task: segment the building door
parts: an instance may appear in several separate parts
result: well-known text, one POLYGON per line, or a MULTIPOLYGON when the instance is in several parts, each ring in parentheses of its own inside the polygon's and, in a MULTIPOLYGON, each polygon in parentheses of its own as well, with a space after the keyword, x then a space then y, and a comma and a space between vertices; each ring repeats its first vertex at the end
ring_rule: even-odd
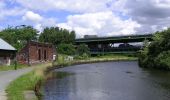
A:
POLYGON ((47 53, 45 49, 44 52, 44 60, 47 60, 47 53))
POLYGON ((38 60, 41 60, 41 50, 39 48, 38 53, 38 60))

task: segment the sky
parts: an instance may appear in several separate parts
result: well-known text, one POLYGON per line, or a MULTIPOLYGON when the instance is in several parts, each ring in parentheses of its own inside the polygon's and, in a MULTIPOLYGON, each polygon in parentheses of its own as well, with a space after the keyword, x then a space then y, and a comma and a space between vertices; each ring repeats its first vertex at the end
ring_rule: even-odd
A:
POLYGON ((0 0, 0 30, 4 29, 11 26, 26 25, 30 25, 32 26, 41 32, 45 27, 50 27, 55 26, 68 29, 69 30, 75 30, 77 39, 86 35, 110 36, 130 35, 143 34, 153 33, 153 32, 161 30, 166 29, 170 26, 170 0, 0 0))

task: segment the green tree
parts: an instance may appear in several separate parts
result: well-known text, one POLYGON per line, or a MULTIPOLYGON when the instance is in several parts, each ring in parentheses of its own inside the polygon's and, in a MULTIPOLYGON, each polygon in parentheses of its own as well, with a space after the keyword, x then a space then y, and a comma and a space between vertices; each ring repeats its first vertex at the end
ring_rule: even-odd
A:
POLYGON ((139 65, 142 67, 157 68, 162 69, 166 69, 170 70, 170 28, 168 29, 163 31, 159 31, 154 34, 153 41, 147 46, 145 46, 143 50, 142 49, 139 55, 139 65))
POLYGON ((52 43, 57 46, 58 45, 62 43, 68 44, 73 43, 74 43, 75 37, 75 32, 73 31, 69 32, 71 31, 57 27, 49 27, 51 28, 46 27, 40 35, 39 40, 39 41, 43 42, 47 42, 52 43))
POLYGON ((0 38, 4 39, 6 41, 12 45, 17 49, 20 50, 24 45, 27 41, 33 40, 37 40, 37 35, 38 31, 31 26, 27 26, 23 25, 21 26, 13 27, 9 27, 5 29, 0 32, 0 38))

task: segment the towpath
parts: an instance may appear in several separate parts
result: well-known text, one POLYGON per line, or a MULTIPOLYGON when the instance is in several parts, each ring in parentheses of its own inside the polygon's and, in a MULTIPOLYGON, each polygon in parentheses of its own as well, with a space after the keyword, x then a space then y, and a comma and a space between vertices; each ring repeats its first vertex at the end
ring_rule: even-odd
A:
POLYGON ((18 77, 26 73, 31 71, 31 69, 32 71, 34 67, 29 67, 27 68, 22 69, 7 71, 1 71, 0 74, 0 100, 7 100, 7 99, 6 95, 5 90, 10 83, 10 82, 14 80, 18 77))

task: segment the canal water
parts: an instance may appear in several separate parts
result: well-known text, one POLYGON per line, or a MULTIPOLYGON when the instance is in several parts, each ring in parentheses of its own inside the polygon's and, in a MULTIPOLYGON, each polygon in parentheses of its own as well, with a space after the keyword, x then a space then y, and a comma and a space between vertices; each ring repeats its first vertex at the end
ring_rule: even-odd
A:
POLYGON ((138 66, 137 62, 133 61, 129 62, 121 61, 117 61, 119 62, 110 62, 100 63, 88 64, 78 65, 67 67, 53 71, 53 76, 55 77, 50 78, 46 81, 45 85, 43 88, 44 95, 43 100, 170 100, 170 72, 166 71, 153 70, 143 69, 138 66))

